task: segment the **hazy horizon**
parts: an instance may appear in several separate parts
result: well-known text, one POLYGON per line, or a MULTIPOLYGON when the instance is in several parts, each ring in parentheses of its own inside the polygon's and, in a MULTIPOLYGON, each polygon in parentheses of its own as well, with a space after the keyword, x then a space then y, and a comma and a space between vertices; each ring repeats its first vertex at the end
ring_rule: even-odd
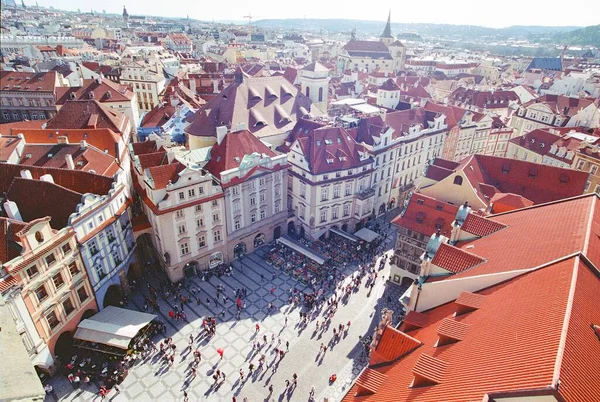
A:
MULTIPOLYGON (((94 4, 94 11, 120 14, 124 4, 130 15, 143 15, 176 18, 184 18, 188 15, 194 19, 206 21, 235 21, 239 23, 247 22, 243 16, 251 15, 254 21, 265 19, 342 19, 376 21, 384 23, 391 9, 392 23, 422 23, 483 26, 493 28, 500 28, 518 25, 535 26, 587 26, 600 24, 600 2, 591 2, 587 0, 573 0, 568 3, 569 9, 562 3, 558 12, 558 3, 551 2, 507 0, 497 3, 499 7, 494 8, 490 7, 493 3, 485 3, 474 0, 459 0, 452 2, 437 0, 431 0, 425 5, 419 2, 401 5, 390 1, 381 2, 379 7, 366 7, 364 2, 352 0, 343 3, 345 8, 340 11, 338 2, 325 2, 314 0, 305 0, 300 10, 287 9, 281 6, 281 2, 268 1, 252 2, 241 0, 230 0, 226 7, 219 3, 179 2, 176 7, 168 7, 174 4, 153 0, 106 0, 99 4, 94 4), (432 9, 434 13, 426 13, 432 9)), ((80 9, 84 12, 89 11, 89 6, 78 5, 70 0, 37 0, 41 6, 73 11, 80 9)), ((36 1, 28 0, 25 5, 34 5, 36 1)))

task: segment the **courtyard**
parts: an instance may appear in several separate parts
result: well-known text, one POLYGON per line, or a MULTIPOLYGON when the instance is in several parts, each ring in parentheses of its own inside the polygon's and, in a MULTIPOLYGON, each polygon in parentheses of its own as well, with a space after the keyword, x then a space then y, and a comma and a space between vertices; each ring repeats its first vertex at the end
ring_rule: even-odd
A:
MULTIPOLYGON (((297 289, 299 293, 311 291, 309 287, 266 262, 270 246, 266 246, 234 262, 231 275, 213 276, 206 280, 194 275, 182 281, 183 291, 192 301, 184 306, 185 318, 178 320, 170 319, 168 314, 179 302, 159 291, 158 302, 161 310, 153 312, 167 325, 167 332, 152 339, 157 346, 163 338, 171 337, 176 347, 176 359, 173 365, 164 364, 158 352, 153 352, 130 368, 118 395, 114 390, 106 397, 112 401, 159 401, 183 400, 186 391, 190 401, 232 401, 234 396, 240 401, 309 401, 312 386, 315 401, 338 401, 368 361, 359 338, 372 335, 383 308, 394 310, 394 324, 402 318, 398 300, 405 289, 384 280, 390 275, 387 264, 379 271, 373 287, 366 287, 364 278, 357 290, 339 299, 339 306, 328 327, 323 326, 326 304, 319 310, 313 309, 306 323, 301 322, 300 312, 308 312, 301 304, 289 304, 290 289, 297 289), (216 317, 217 323, 215 336, 209 338, 199 336, 203 331, 203 319, 207 316, 216 317), (236 317, 236 289, 248 290, 240 316, 236 317), (198 347, 203 357, 197 367, 197 376, 193 377, 190 369, 194 360, 193 351, 198 347), (347 326, 338 338, 334 339, 333 330, 341 324, 347 326), (215 383, 212 376, 218 370, 227 376, 215 383), (259 341, 264 344, 263 336, 267 336, 267 341, 260 351, 254 348, 254 342, 259 341), (293 382, 293 373, 297 374, 297 386, 286 387, 286 380, 293 382), (265 366, 259 370, 258 358, 265 354, 265 366), (286 350, 283 358, 278 357, 275 348, 286 350), (193 349, 188 347, 190 334, 194 337, 193 349), (338 379, 331 384, 328 379, 335 373, 338 379), (251 363, 257 368, 250 376, 249 367, 251 363), (322 343, 328 347, 326 353, 321 350, 322 343), (195 302, 194 289, 201 302, 195 302), (216 352, 222 348, 223 358, 216 352), (260 331, 256 333, 256 324, 260 325, 260 331), (244 379, 240 375, 240 369, 244 370, 244 379), (317 321, 321 324, 317 330, 317 321)), ((60 374, 51 379, 58 398, 47 397, 46 400, 77 401, 100 400, 98 383, 74 389, 64 376, 60 374)), ((143 311, 148 285, 159 288, 162 277, 154 275, 143 277, 125 308, 143 311)), ((388 253, 395 241, 394 228, 385 228, 389 236, 383 249, 388 253)), ((346 277, 345 284, 349 283, 349 278, 357 269, 356 264, 338 268, 346 277)), ((330 300, 333 296, 333 291, 324 294, 330 300)))

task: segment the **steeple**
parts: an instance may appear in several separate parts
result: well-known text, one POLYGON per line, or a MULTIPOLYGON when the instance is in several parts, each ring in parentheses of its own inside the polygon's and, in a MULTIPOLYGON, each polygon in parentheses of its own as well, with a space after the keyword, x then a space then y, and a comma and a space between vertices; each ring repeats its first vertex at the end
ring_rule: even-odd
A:
POLYGON ((393 37, 391 31, 391 11, 390 9, 388 16, 387 22, 383 32, 380 37, 381 38, 388 38, 393 39, 393 37))

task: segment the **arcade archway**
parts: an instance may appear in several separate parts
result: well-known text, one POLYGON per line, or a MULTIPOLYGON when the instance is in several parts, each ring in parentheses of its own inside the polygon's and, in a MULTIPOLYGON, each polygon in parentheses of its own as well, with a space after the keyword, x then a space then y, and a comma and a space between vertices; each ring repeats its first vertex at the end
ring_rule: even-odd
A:
POLYGON ((266 237, 264 233, 259 233, 254 239, 254 247, 256 248, 262 246, 266 241, 266 237))
POLYGON ((246 254, 247 248, 245 243, 244 242, 240 242, 234 246, 233 254, 236 259, 246 254))
POLYGON ((196 261, 191 261, 186 264, 185 264, 183 269, 184 273, 184 276, 189 278, 195 276, 198 272, 199 263, 196 261))
POLYGON ((72 355, 73 346, 72 348, 73 338, 70 332, 66 331, 61 334, 58 338, 55 345, 54 350, 54 355, 58 356, 61 361, 64 362, 68 361, 72 355))
POLYGON ((104 299, 103 303, 103 307, 112 306, 121 307, 120 302, 123 298, 124 294, 120 286, 118 285, 111 285, 107 290, 104 299))
POLYGON ((280 226, 276 226, 274 230, 274 240, 278 239, 281 235, 281 228, 280 226))
POLYGON ((293 221, 289 221, 288 224, 287 231, 288 235, 293 236, 295 236, 296 232, 295 224, 293 221))

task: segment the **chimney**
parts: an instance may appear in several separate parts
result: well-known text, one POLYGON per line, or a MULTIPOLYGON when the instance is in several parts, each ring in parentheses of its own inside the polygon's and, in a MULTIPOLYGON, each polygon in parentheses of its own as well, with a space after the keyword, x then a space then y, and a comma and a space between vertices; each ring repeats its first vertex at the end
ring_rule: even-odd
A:
POLYGON ((215 79, 214 78, 212 82, 213 84, 213 93, 219 93, 218 82, 219 81, 215 79))
POLYGON ((57 136, 57 143, 60 144, 67 144, 69 143, 68 138, 67 136, 57 136))
POLYGON ((193 95, 195 96, 197 95, 196 86, 196 82, 195 78, 189 78, 189 88, 193 95))
POLYGON ((16 203, 12 201, 6 201, 3 205, 5 210, 8 217, 9 218, 14 220, 23 221, 22 217, 19 211, 18 207, 16 203))
POLYGON ((236 130, 234 131, 241 131, 246 129, 246 124, 242 122, 236 125, 236 130))
POLYGON ((87 141, 85 140, 81 140, 80 145, 81 150, 83 150, 87 149, 87 141))
POLYGON ((67 168, 70 170, 75 170, 75 167, 73 159, 71 154, 67 154, 65 157, 66 165, 67 163, 67 168))
POLYGON ((33 179, 32 175, 30 171, 26 169, 23 170, 22 169, 20 173, 22 178, 28 179, 32 180, 33 179))
POLYGON ((51 174, 45 174, 40 177, 39 180, 42 181, 50 183, 54 183, 54 182, 53 178, 51 174))
POLYGON ((217 134, 217 144, 221 144, 221 143, 223 140, 228 131, 226 126, 218 126, 216 130, 217 134))

